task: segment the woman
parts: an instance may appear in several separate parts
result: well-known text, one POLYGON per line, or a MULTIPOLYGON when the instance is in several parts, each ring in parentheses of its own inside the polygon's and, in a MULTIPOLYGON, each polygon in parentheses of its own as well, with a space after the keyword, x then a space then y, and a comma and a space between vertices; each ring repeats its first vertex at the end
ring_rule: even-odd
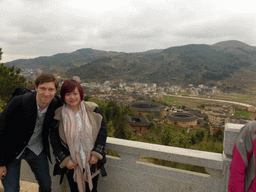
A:
POLYGON ((60 91, 61 99, 64 104, 63 107, 58 108, 55 112, 54 122, 51 129, 50 138, 51 144, 53 148, 53 151, 56 157, 56 163, 54 173, 53 175, 66 173, 71 192, 78 192, 91 191, 96 192, 98 179, 99 169, 103 172, 104 171, 105 155, 104 148, 107 136, 107 131, 102 114, 95 103, 82 101, 83 97, 83 90, 81 86, 77 81, 72 79, 64 81, 60 91))

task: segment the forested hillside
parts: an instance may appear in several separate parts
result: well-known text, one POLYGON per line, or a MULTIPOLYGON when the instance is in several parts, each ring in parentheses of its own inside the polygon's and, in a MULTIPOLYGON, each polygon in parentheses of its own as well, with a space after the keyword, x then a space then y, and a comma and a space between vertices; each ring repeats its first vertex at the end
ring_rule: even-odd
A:
POLYGON ((192 84, 196 85, 201 84, 216 86, 223 89, 227 88, 232 90, 243 91, 240 89, 250 89, 256 82, 256 48, 238 41, 228 41, 218 43, 213 45, 195 44, 176 47, 171 47, 167 49, 133 53, 113 52, 102 51, 90 49, 81 49, 71 53, 65 53, 54 55, 50 57, 39 57, 34 59, 24 60, 17 60, 4 65, 31 68, 29 67, 41 68, 45 71, 60 73, 69 77, 80 76, 83 80, 103 82, 107 80, 123 80, 129 82, 144 82, 161 84, 168 82, 173 85, 178 85, 192 84), (251 77, 248 82, 249 75, 251 77))

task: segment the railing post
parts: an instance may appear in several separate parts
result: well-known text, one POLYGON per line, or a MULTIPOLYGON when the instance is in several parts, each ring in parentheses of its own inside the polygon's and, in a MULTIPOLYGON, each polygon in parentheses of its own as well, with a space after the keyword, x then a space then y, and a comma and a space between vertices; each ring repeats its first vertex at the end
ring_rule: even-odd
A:
POLYGON ((223 154, 223 166, 224 184, 224 191, 227 192, 228 190, 229 173, 229 167, 231 163, 232 159, 232 153, 233 147, 237 137, 238 137, 240 130, 244 125, 242 124, 231 124, 229 123, 225 125, 224 137, 223 148, 224 149, 223 154))
POLYGON ((224 185, 223 178, 224 178, 221 170, 214 169, 210 168, 206 168, 205 166, 206 171, 210 174, 210 176, 212 179, 213 180, 212 189, 216 189, 216 191, 224 191, 224 185))

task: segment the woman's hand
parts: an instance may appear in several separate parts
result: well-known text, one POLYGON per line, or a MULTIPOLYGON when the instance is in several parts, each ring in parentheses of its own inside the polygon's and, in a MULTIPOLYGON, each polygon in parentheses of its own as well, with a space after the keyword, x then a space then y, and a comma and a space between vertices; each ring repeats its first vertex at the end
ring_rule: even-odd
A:
POLYGON ((96 164, 98 161, 98 157, 94 155, 91 155, 90 157, 89 164, 96 164))
POLYGON ((75 165, 71 159, 67 161, 65 166, 69 169, 74 169, 76 167, 76 163, 75 165))

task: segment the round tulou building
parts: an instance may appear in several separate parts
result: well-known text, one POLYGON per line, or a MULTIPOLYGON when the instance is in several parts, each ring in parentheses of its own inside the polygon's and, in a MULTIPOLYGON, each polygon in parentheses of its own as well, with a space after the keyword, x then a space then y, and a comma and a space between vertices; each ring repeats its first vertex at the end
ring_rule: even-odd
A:
POLYGON ((166 122, 170 124, 175 125, 175 123, 176 121, 178 126, 186 128, 195 127, 197 125, 197 121, 198 117, 191 113, 183 112, 179 112, 175 113, 171 113, 166 116, 166 122))
POLYGON ((165 116, 166 114, 166 106, 157 103, 149 102, 133 102, 129 104, 130 108, 134 110, 136 114, 140 114, 144 116, 149 115, 153 115, 155 119, 156 118, 160 118, 159 119, 165 116))

